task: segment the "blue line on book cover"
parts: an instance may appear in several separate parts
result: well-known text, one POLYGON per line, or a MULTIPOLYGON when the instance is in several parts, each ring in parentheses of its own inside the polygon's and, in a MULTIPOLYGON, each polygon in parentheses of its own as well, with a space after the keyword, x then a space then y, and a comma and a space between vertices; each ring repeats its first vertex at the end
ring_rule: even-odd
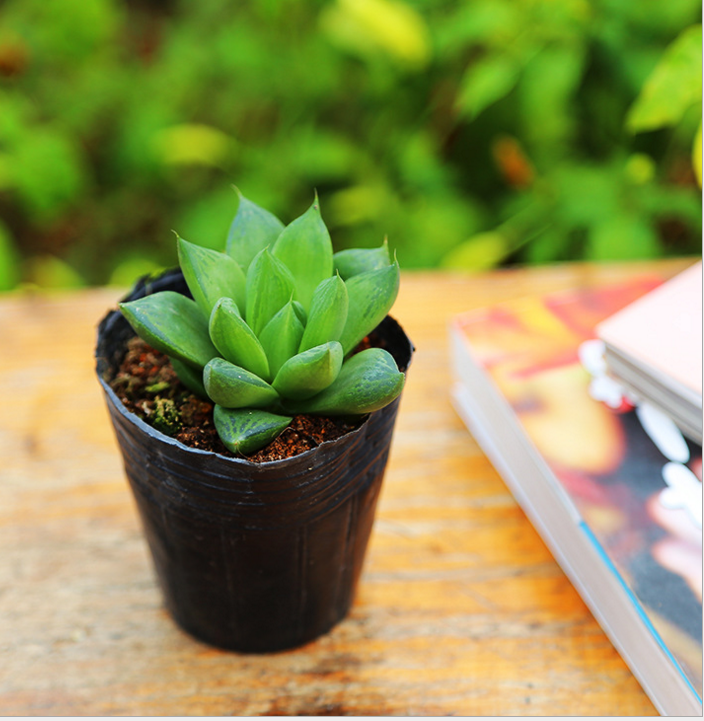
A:
POLYGON ((594 534, 583 520, 579 525, 581 529, 590 540, 602 560, 618 580, 619 584, 621 585, 636 609, 639 616, 661 648, 681 674, 685 680, 688 686, 698 699, 701 704, 702 698, 692 684, 688 677, 655 628, 634 593, 626 583, 594 534))

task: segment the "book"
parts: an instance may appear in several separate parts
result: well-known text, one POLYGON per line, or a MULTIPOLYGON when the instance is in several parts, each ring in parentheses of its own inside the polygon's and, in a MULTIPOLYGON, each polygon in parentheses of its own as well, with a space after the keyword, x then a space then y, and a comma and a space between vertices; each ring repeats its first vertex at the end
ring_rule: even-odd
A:
POLYGON ((607 375, 602 343, 594 332, 599 323, 662 283, 662 278, 642 275, 615 285, 577 289, 464 313, 450 322, 451 360, 453 375, 452 399, 454 406, 596 618, 662 715, 702 715, 702 447, 684 436, 669 418, 647 403, 633 404, 623 388, 607 375))
POLYGON ((611 374, 638 398, 642 398, 669 415, 683 432, 700 444, 702 443, 702 263, 699 262, 617 312, 597 326, 597 336, 604 341, 606 362, 611 374))

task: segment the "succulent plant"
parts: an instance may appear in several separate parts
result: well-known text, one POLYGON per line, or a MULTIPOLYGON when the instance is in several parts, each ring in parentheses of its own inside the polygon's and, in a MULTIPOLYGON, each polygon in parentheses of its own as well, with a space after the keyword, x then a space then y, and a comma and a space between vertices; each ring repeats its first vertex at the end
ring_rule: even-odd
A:
POLYGON ((399 265, 391 261, 386 241, 377 249, 351 249, 333 253, 330 235, 321 216, 317 197, 305 213, 285 227, 275 216, 238 193, 239 203, 223 252, 202 247, 177 237, 179 264, 193 299, 172 291, 163 291, 120 305, 122 312, 139 336, 156 349, 168 355, 179 379, 193 392, 214 402, 214 424, 225 446, 236 454, 250 454, 270 442, 290 424, 294 413, 333 416, 358 416, 383 408, 400 394, 406 378, 388 352, 375 346, 353 353, 361 340, 381 322, 395 301, 399 286, 399 265))

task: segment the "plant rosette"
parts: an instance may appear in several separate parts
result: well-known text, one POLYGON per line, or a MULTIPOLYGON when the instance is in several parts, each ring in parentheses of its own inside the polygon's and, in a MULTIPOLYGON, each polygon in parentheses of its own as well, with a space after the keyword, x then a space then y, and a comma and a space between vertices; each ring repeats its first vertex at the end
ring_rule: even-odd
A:
POLYGON ((96 351, 97 371, 166 605, 179 625, 202 642, 241 652, 269 652, 299 646, 329 630, 348 613, 361 571, 388 456, 400 396, 414 349, 404 331, 388 314, 398 292, 399 264, 390 260, 387 247, 334 252, 316 200, 307 212, 287 226, 241 195, 224 252, 202 248, 177 237, 180 268, 140 280, 130 294, 100 322, 96 351), (214 404, 213 421, 230 456, 190 447, 156 429, 127 409, 109 385, 135 333, 169 358, 180 381, 196 395, 214 404), (295 413, 361 419, 353 431, 290 458, 256 464, 246 457, 284 432, 295 413), (357 348, 372 331, 385 347, 357 348))

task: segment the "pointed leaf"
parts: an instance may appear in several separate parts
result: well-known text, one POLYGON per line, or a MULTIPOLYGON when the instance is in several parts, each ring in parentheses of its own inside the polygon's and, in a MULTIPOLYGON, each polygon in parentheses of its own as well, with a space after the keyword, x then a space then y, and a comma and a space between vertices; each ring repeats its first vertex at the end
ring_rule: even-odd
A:
POLYGON ((298 350, 301 352, 330 341, 338 340, 344 328, 347 319, 348 309, 348 300, 347 289, 344 282, 338 275, 323 280, 316 289, 311 302, 311 306, 307 324, 298 350))
POLYGON ((251 453, 265 446, 276 438, 291 422, 293 418, 277 415, 259 410, 231 410, 216 404, 214 411, 214 423, 217 431, 225 446, 234 453, 239 454, 251 453))
POLYGON ((697 105, 701 106, 702 92, 702 24, 688 26, 669 46, 646 81, 640 94, 630 109, 626 118, 626 125, 631 132, 650 131, 664 126, 677 124, 690 108, 697 105))
POLYGON ((246 278, 241 268, 229 255, 193 244, 177 236, 179 264, 187 284, 197 304, 208 319, 216 302, 222 297, 232 298, 239 308, 244 308, 246 278))
POLYGON ((349 305, 347 321, 339 340, 346 355, 355 348, 358 343, 380 323, 390 310, 398 294, 400 275, 398 263, 393 264, 378 270, 369 271, 352 277, 346 283, 349 300, 349 305))
POLYGON ((332 274, 332 245, 329 233, 321 217, 316 195, 316 201, 305 213, 290 224, 283 230, 273 247, 272 253, 288 267, 295 279, 297 298, 307 311, 310 307, 312 296, 319 283, 332 274))
POLYGON ((120 303, 120 309, 137 334, 154 348, 191 366, 202 367, 219 354, 209 338, 206 320, 195 302, 182 294, 171 291, 162 291, 133 301, 120 303))
POLYGON ((342 365, 343 355, 342 348, 338 342, 334 341, 316 347, 299 354, 290 359, 282 366, 272 384, 281 396, 292 399, 304 399, 313 396, 331 384, 339 374, 342 365))
POLYGON ((170 358, 171 364, 179 379, 187 389, 202 399, 207 399, 208 397, 202 381, 202 369, 196 369, 174 358, 170 358))
POLYGON ((240 315, 234 301, 228 298, 221 298, 214 307, 210 317, 209 328, 210 338, 217 349, 225 359, 236 365, 240 366, 262 378, 269 378, 269 366, 265 352, 257 337, 240 315))
POLYGON ((300 302, 294 299, 293 302, 293 306, 297 316, 303 326, 307 325, 307 312, 300 302))
POLYGON ((470 65, 462 78, 457 100, 457 105, 460 112, 471 120, 475 118, 486 108, 507 95, 515 86, 519 78, 520 66, 516 60, 507 53, 495 52, 484 55, 470 65))
POLYGON ((238 263, 246 274, 252 260, 260 251, 274 243, 285 226, 271 213, 257 205, 243 196, 238 189, 235 189, 239 197, 239 204, 237 212, 229 230, 226 246, 226 252, 238 263))
POLYGON ((383 268, 391 264, 387 240, 385 239, 383 243, 379 248, 367 249, 356 248, 343 250, 338 252, 333 255, 334 270, 337 271, 342 279, 346 280, 361 273, 383 268))
POLYGON ((270 405, 278 399, 278 394, 270 385, 254 374, 221 358, 214 358, 205 367, 203 374, 203 382, 208 395, 215 403, 228 408, 264 407, 270 405))
POLYGON ((263 249, 251 263, 247 276, 246 291, 246 317, 247 323, 257 336, 271 319, 291 298, 294 292, 294 280, 289 270, 281 261, 274 257, 268 249, 263 249))
POLYGON ((261 332, 260 339, 268 360, 270 377, 275 377, 282 365, 297 353, 304 332, 304 328, 296 312, 295 301, 291 301, 278 311, 261 332))
POLYGON ((332 415, 355 415, 369 413, 384 407, 400 395, 406 378, 398 369, 392 356, 385 350, 378 348, 370 348, 354 355, 345 362, 337 378, 329 387, 310 399, 286 404, 287 408, 293 412, 332 415))

